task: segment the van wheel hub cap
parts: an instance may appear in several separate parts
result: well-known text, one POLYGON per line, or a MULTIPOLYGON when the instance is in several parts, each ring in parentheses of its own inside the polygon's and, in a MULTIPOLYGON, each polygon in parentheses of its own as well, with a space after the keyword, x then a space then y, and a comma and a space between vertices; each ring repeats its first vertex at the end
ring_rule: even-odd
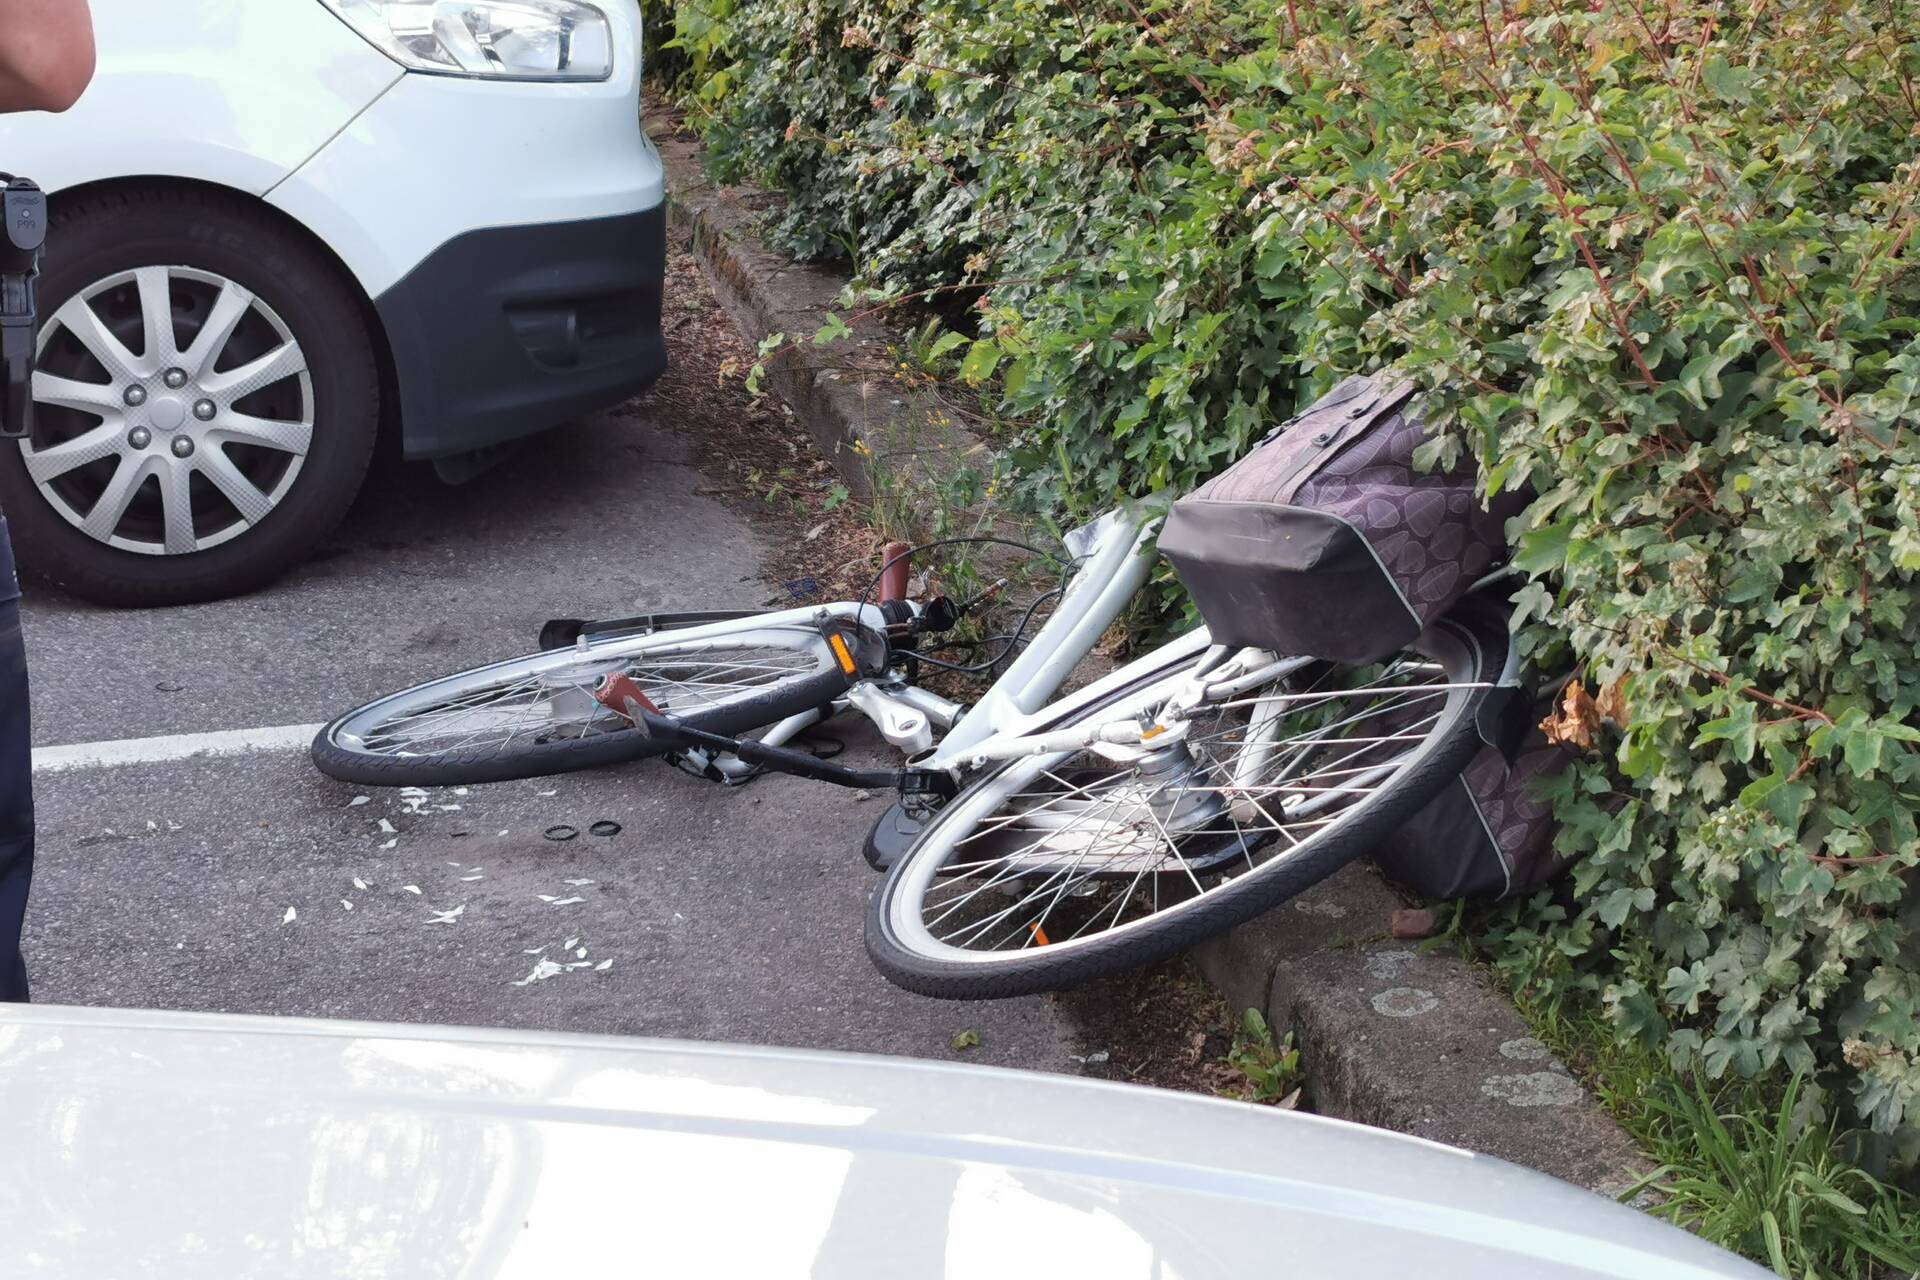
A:
POLYGON ((19 446, 29 476, 52 509, 90 537, 124 551, 180 556, 232 540, 268 517, 290 493, 310 450, 314 419, 313 384, 301 346, 275 310, 245 287, 215 272, 180 265, 143 267, 116 273, 85 287, 45 320, 38 335, 34 430, 19 446))

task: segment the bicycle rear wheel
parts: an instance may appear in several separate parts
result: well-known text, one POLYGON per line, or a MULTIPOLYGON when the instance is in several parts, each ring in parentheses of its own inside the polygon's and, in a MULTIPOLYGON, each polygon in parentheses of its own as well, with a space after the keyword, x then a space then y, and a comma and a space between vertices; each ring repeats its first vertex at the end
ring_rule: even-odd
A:
MULTIPOLYGON (((1020 758, 980 778, 947 806, 891 871, 871 900, 867 923, 868 953, 890 981, 920 994, 953 999, 1000 998, 1063 988, 1175 955, 1299 893, 1369 850, 1382 833, 1411 816, 1466 764, 1480 744, 1474 716, 1505 660, 1495 641, 1455 623, 1442 621, 1401 654, 1366 669, 1301 662, 1269 682, 1193 710, 1180 741, 1120 763, 1094 750, 1020 758)), ((1188 678, 1183 670, 1144 692, 1122 693, 1055 728, 1159 708, 1188 678)))
POLYGON ((425 786, 505 781, 596 767, 658 753, 650 740, 593 697, 593 689, 607 676, 624 672, 664 712, 708 732, 737 736, 828 703, 850 686, 825 638, 815 629, 788 626, 744 627, 736 631, 694 639, 669 632, 640 636, 614 634, 560 650, 525 655, 441 678, 375 700, 337 718, 317 735, 310 752, 318 769, 339 780, 378 786, 425 786))

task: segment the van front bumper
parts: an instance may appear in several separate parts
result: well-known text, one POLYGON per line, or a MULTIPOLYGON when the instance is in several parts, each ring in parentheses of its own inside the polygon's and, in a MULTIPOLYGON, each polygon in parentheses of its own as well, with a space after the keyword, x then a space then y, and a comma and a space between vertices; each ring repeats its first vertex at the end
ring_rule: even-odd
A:
POLYGON ((625 399, 656 381, 667 365, 660 316, 665 257, 665 205, 639 212, 563 223, 486 228, 463 233, 434 251, 374 301, 395 360, 404 454, 421 460, 474 451, 537 432, 625 399))

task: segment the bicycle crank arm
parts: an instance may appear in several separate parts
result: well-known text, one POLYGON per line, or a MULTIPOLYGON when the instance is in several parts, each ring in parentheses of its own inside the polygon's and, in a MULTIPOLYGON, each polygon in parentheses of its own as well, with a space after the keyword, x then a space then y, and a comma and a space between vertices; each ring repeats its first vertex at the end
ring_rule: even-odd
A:
POLYGON ((810 753, 712 733, 696 729, 672 717, 632 705, 634 727, 666 752, 700 749, 728 753, 753 766, 856 789, 896 788, 904 794, 935 794, 951 798, 959 789, 953 777, 945 771, 909 768, 895 769, 858 769, 823 760, 810 753))

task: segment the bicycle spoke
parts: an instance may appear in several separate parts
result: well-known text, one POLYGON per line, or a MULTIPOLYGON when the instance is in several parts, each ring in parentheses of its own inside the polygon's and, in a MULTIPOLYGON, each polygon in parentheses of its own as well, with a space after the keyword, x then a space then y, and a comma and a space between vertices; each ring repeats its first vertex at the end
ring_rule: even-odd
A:
POLYGON ((401 704, 354 733, 363 751, 396 756, 499 754, 530 742, 580 740, 597 735, 630 731, 630 723, 595 700, 593 692, 603 678, 617 671, 627 674, 648 698, 663 709, 680 714, 712 709, 818 670, 822 659, 808 648, 758 644, 705 643, 636 656, 612 655, 596 660, 588 656, 576 665, 505 671, 495 683, 453 689, 446 694, 401 704))
POLYGON ((1362 672, 1317 663, 1294 684, 1278 680, 1184 712, 1166 746, 1110 751, 1117 761, 1092 749, 1009 766, 1013 773, 992 809, 972 817, 919 899, 919 921, 933 942, 963 952, 1018 952, 1098 935, 1216 892, 1273 861, 1295 856, 1391 782, 1443 721, 1455 691, 1477 687, 1452 681, 1441 662, 1405 657, 1362 672))

